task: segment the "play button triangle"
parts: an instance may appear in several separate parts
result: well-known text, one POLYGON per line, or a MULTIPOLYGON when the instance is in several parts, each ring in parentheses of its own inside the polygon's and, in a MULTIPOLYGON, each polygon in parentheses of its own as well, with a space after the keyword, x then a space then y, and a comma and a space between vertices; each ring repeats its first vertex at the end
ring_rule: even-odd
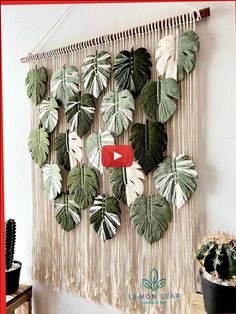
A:
POLYGON ((116 160, 122 157, 122 155, 115 152, 114 153, 114 160, 116 160))

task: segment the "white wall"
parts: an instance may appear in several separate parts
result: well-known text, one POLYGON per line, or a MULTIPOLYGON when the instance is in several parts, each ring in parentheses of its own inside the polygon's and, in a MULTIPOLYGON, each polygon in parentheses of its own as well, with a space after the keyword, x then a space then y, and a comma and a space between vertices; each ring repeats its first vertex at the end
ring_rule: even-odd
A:
MULTIPOLYGON (((236 185, 236 138, 235 51, 234 7, 233 2, 216 3, 168 3, 77 5, 66 18, 49 37, 44 45, 40 50, 45 50, 66 45, 75 42, 139 25, 189 11, 185 5, 200 8, 211 6, 211 17, 200 22, 197 29, 201 42, 201 50, 197 59, 198 85, 199 127, 199 151, 196 159, 199 176, 199 186, 197 192, 199 201, 196 210, 198 235, 219 229, 236 233, 235 189, 236 185)), ((35 47, 44 35, 65 11, 68 5, 47 5, 37 6, 2 6, 3 66, 4 139, 5 151, 5 202, 6 218, 13 217, 17 222, 17 237, 16 258, 23 262, 21 282, 31 282, 31 251, 32 243, 31 238, 32 222, 30 157, 27 150, 27 137, 30 130, 30 105, 25 92, 24 81, 28 68, 27 64, 21 64, 19 60, 35 47)), ((35 313, 40 314, 115 313, 111 308, 102 306, 62 293, 53 292, 51 288, 34 283, 34 301, 35 313)))

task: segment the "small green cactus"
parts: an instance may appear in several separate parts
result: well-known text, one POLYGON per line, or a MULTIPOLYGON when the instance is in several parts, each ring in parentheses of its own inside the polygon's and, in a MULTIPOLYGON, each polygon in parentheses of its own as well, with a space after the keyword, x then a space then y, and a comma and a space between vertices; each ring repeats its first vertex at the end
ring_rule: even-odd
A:
POLYGON ((14 219, 10 219, 6 221, 5 222, 5 247, 6 265, 6 270, 8 270, 12 268, 12 266, 14 258, 15 243, 16 237, 16 224, 14 219))
POLYGON ((196 252, 196 256, 205 271, 211 274, 215 275, 219 278, 225 280, 225 279, 229 280, 236 276, 236 240, 232 238, 229 234, 225 233, 218 233, 210 236, 203 240, 199 248, 196 252))

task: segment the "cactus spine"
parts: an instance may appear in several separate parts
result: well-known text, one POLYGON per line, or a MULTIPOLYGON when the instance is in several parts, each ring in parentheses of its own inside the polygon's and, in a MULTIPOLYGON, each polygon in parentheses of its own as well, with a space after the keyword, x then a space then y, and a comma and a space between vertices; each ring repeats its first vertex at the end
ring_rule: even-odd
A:
POLYGON ((203 241, 196 253, 196 256, 205 271, 209 273, 214 274, 219 278, 229 280, 236 276, 236 240, 232 239, 229 234, 223 233, 218 234, 209 236, 208 238, 203 241))
POLYGON ((13 261, 14 257, 15 244, 16 236, 16 224, 14 219, 10 219, 5 222, 5 247, 6 265, 6 270, 8 270, 12 268, 13 261))

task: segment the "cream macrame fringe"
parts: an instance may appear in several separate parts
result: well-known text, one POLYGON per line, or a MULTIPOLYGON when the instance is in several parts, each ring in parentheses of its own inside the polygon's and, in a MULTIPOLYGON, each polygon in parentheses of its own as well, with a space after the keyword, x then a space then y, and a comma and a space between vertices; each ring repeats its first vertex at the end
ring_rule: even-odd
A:
MULTIPOLYGON (((41 176, 41 169, 36 165, 32 163, 33 201, 33 279, 52 286, 56 289, 67 291, 75 295, 91 300, 112 305, 128 313, 152 313, 181 314, 188 313, 191 295, 194 289, 194 271, 193 258, 195 221, 194 214, 196 203, 194 195, 184 207, 178 210, 173 206, 173 219, 164 237, 159 241, 150 246, 143 238, 138 236, 131 225, 127 206, 122 205, 121 226, 118 230, 118 234, 111 240, 104 243, 94 231, 89 222, 89 210, 83 210, 81 224, 69 233, 62 230, 55 220, 53 204, 48 200, 43 190, 41 176), (142 278, 147 278, 150 271, 153 267, 157 268, 161 277, 166 279, 166 285, 159 293, 179 292, 182 296, 178 301, 172 300, 163 305, 147 305, 129 299, 129 295, 136 293, 143 294, 149 293, 140 283, 142 278)), ((192 159, 196 159, 196 127, 197 111, 195 99, 195 73, 187 76, 181 83, 181 99, 178 104, 176 113, 167 123, 168 144, 167 155, 186 153, 192 159)), ((157 80, 157 74, 155 64, 155 52, 158 42, 163 36, 176 33, 176 28, 172 27, 148 33, 85 49, 72 53, 37 62, 37 66, 45 66, 48 72, 49 78, 47 89, 49 96, 50 92, 50 79, 53 71, 65 64, 76 66, 81 76, 81 63, 87 55, 96 51, 107 50, 112 56, 113 61, 118 52, 124 49, 130 50, 132 48, 145 47, 152 54, 152 79, 157 80)), ((49 162, 56 162, 56 157, 54 141, 57 134, 66 130, 66 122, 63 110, 61 107, 59 124, 51 136, 51 142, 49 162)), ((91 132, 97 132, 99 128, 106 129, 99 112, 100 101, 96 101, 96 117, 93 122, 91 132)), ((99 176, 101 192, 111 195, 111 189, 107 170, 103 175, 99 176)), ((152 194, 157 194, 152 179, 152 174, 148 174, 145 181, 145 195, 152 194)), ((189 30, 195 30, 195 22, 189 15, 189 22, 178 27, 180 33, 189 30)), ((144 122, 146 117, 142 114, 137 98, 134 122, 144 122)), ((38 127, 38 113, 37 106, 32 106, 32 127, 38 127)), ((128 132, 116 139, 116 143, 123 144, 129 144, 130 127, 128 132)), ((111 79, 107 90, 117 90, 111 79)), ((31 61, 30 67, 34 67, 36 63, 31 61)), ((88 163, 85 153, 84 162, 88 163)), ((83 92, 83 85, 81 81, 80 86, 83 92)), ((85 143, 88 133, 83 138, 85 143)), ((99 97, 101 99, 106 91, 99 97)))

